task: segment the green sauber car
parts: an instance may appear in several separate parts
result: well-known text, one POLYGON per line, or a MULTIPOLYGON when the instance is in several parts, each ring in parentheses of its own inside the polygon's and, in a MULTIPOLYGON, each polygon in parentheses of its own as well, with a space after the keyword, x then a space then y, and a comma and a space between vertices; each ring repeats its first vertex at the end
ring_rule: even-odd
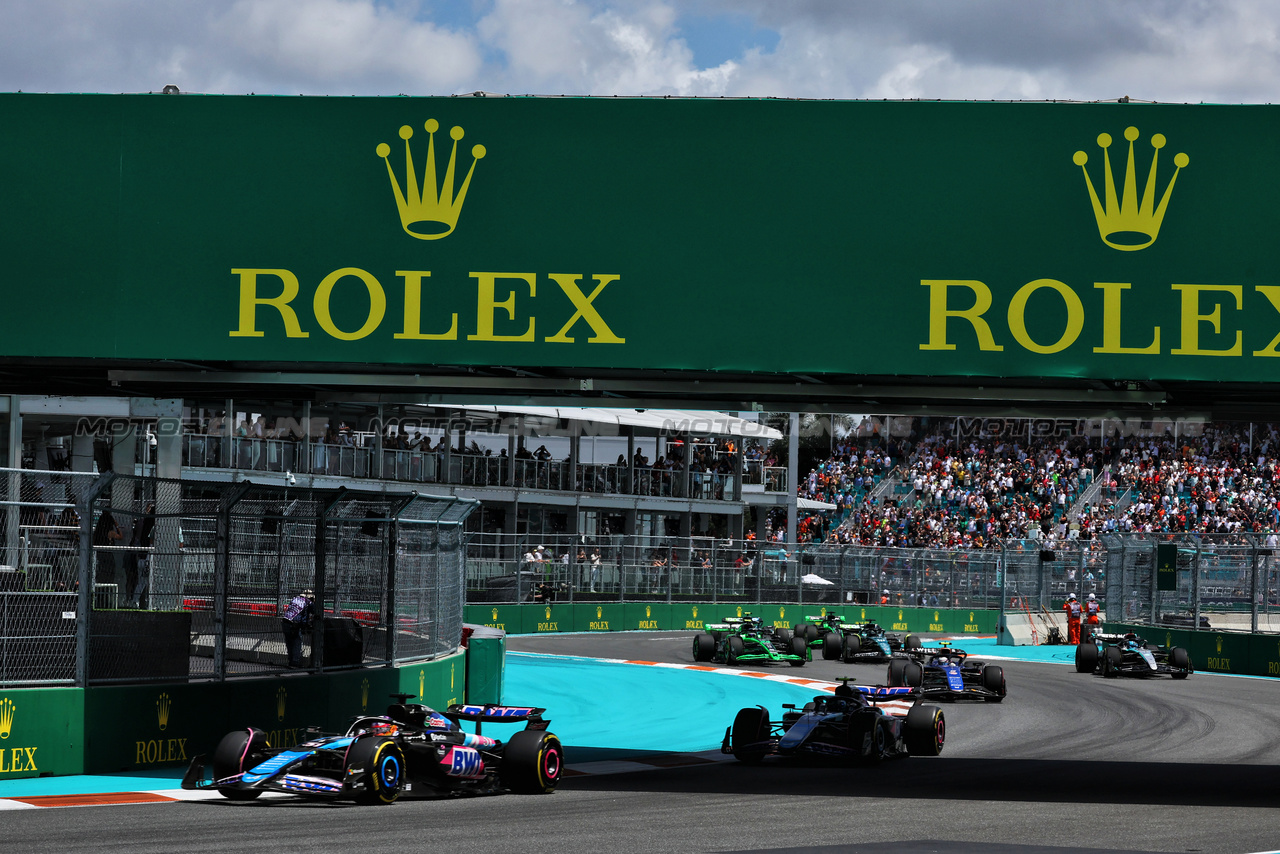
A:
POLYGON ((723 622, 707 624, 704 631, 693 638, 693 657, 695 661, 725 664, 752 663, 785 663, 797 667, 802 666, 811 659, 811 653, 803 638, 793 636, 790 631, 765 625, 762 620, 748 613, 740 617, 727 617, 723 622))

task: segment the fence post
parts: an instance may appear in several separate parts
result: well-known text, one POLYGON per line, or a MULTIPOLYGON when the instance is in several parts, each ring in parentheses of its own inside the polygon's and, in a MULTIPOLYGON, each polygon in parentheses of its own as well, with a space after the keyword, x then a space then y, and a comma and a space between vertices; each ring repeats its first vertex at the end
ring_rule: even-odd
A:
POLYGON ((1255 634, 1258 632, 1259 614, 1259 548, 1257 540, 1250 536, 1251 550, 1251 589, 1250 593, 1251 601, 1251 632, 1255 634))
POLYGON ((90 485, 87 493, 78 497, 77 509, 80 519, 79 548, 79 593, 77 607, 80 618, 77 627, 75 674, 76 686, 88 687, 88 665, 93 588, 95 579, 93 568, 94 557, 93 548, 93 510, 95 502, 115 478, 114 472, 108 472, 90 485))
MULTIPOLYGON (((1192 565, 1192 594, 1195 602, 1194 607, 1192 627, 1198 630, 1200 625, 1201 607, 1200 582, 1200 572, 1201 552, 1199 543, 1197 543, 1194 561, 1192 565)), ((1155 579, 1153 577, 1153 587, 1159 586, 1154 583, 1155 579)), ((1176 559, 1175 561, 1175 574, 1176 572, 1176 559)), ((1153 561, 1153 571, 1155 566, 1153 561)))
POLYGON ((323 669, 324 661, 325 602, 327 597, 327 572, 327 514, 344 498, 347 491, 347 487, 340 487, 329 501, 321 507, 316 519, 314 587, 316 606, 313 623, 312 648, 312 670, 323 669))
MULTIPOLYGON (((417 491, 413 491, 398 504, 392 507, 388 518, 386 546, 387 570, 383 620, 387 637, 386 655, 389 662, 396 661, 397 634, 396 630, 398 623, 396 616, 396 564, 399 517, 417 500, 418 495, 417 491)), ((438 522, 436 544, 438 556, 439 548, 438 522)), ((437 596, 436 605, 438 616, 439 600, 437 596)), ((465 590, 465 576, 462 584, 465 590)), ((440 577, 441 573, 437 571, 436 576, 440 577)))
POLYGON ((216 519, 213 591, 212 601, 214 626, 213 671, 218 681, 226 681, 226 662, 225 649, 227 629, 227 593, 230 546, 230 522, 232 509, 252 487, 252 483, 244 482, 220 502, 216 519))

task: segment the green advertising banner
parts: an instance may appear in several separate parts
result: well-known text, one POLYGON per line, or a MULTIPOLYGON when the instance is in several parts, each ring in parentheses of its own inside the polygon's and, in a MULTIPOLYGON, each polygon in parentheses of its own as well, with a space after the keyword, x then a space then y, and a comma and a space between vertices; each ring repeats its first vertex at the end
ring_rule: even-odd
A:
POLYGON ((1178 590, 1177 575, 1178 543, 1158 543, 1156 549, 1157 591, 1174 591, 1178 590))
POLYGON ((0 94, 0 170, 7 202, 0 242, 5 268, 0 336, 6 357, 230 360, 248 364, 493 365, 900 375, 1272 381, 1280 351, 1280 279, 1270 251, 1280 220, 1271 198, 1280 186, 1280 106, 592 98, 363 98, 0 94), (769 342, 808 341, 819 316, 857 322, 859 346, 726 346, 722 335, 707 335, 705 311, 670 311, 653 323, 653 306, 715 305, 719 330, 754 329, 767 306, 769 342), (51 292, 59 295, 56 325, 41 324, 51 292))
POLYGON ((0 690, 0 780, 53 775, 79 774, 84 772, 85 739, 84 734, 85 706, 85 691, 74 688, 30 688, 0 690))
POLYGON ((578 603, 574 605, 573 631, 618 631, 624 627, 625 613, 625 606, 621 603, 578 603))

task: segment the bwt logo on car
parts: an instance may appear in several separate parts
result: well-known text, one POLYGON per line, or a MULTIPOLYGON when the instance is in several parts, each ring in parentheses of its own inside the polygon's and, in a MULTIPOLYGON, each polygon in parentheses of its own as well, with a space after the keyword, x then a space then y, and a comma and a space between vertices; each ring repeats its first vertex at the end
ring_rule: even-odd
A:
POLYGON ((447 765, 446 772, 449 776, 468 778, 474 778, 484 775, 484 766, 482 758, 476 749, 461 747, 453 747, 442 760, 442 765, 447 765))

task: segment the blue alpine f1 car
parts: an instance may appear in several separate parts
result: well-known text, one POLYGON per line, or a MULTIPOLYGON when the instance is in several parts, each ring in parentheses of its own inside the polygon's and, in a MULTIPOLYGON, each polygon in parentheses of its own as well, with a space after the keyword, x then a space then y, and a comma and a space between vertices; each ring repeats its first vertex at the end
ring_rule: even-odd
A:
POLYGON ((757 763, 769 756, 800 757, 869 762, 909 756, 935 756, 941 754, 945 740, 945 719, 939 706, 922 705, 918 690, 902 687, 849 686, 846 681, 831 694, 818 695, 801 709, 788 704, 780 722, 772 722, 769 711, 762 707, 745 708, 739 711, 724 737, 722 751, 745 763, 757 763))
POLYGON ((207 776, 208 756, 195 756, 181 783, 183 789, 215 789, 230 800, 253 800, 266 791, 349 800, 371 804, 391 804, 404 792, 435 794, 550 793, 561 778, 564 751, 557 737, 548 731, 542 708, 489 705, 452 705, 442 714, 425 705, 406 702, 414 695, 398 694, 384 716, 356 716, 343 734, 323 734, 310 729, 307 740, 291 748, 271 747, 263 730, 248 728, 226 734, 212 755, 211 777, 207 776), (484 723, 522 723, 526 726, 505 742, 480 733, 484 723), (475 722, 476 733, 464 732, 459 721, 475 722))

